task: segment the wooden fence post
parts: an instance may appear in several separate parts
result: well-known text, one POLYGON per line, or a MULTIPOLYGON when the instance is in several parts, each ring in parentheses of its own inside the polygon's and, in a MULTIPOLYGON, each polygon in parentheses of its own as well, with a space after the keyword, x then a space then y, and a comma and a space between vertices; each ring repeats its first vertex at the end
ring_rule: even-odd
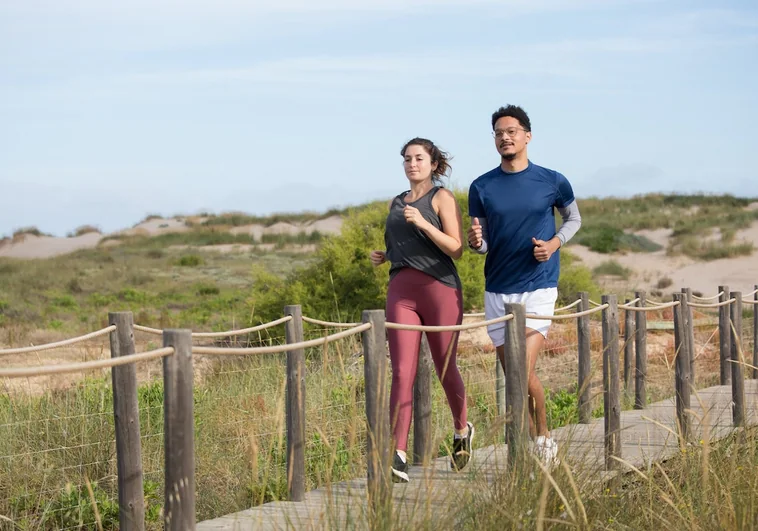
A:
MULTIPOLYGON (((644 409, 647 401, 646 392, 647 358, 646 340, 647 336, 647 316, 645 311, 636 311, 635 342, 636 359, 635 382, 635 409, 644 409)), ((635 291, 635 298, 639 298, 637 306, 644 307, 646 304, 646 291, 635 291)))
MULTIPOLYGON (((145 513, 139 406, 138 402, 136 368, 134 363, 111 368, 116 445, 119 510, 119 528, 124 531, 145 531, 145 513)), ((116 325, 116 330, 110 333, 111 358, 133 355, 135 351, 133 328, 133 312, 108 313, 109 325, 116 325)))
POLYGON ((743 426, 745 418, 744 401, 745 395, 743 369, 744 357, 742 349, 742 292, 731 292, 731 298, 735 299, 731 306, 732 335, 731 348, 731 366, 732 371, 731 378, 733 413, 733 423, 735 427, 743 426))
POLYGON ((755 292, 754 295, 754 301, 757 303, 753 305, 753 375, 753 379, 758 379, 758 284, 754 285, 755 292))
MULTIPOLYGON (((634 329, 635 323, 635 319, 634 312, 625 309, 624 347, 624 367, 623 371, 624 387, 624 393, 626 397, 631 396, 631 387, 632 383, 631 379, 634 354, 634 339, 635 333, 634 329)), ((632 299, 626 299, 625 303, 628 305, 632 299)))
POLYGON ((385 324, 385 315, 383 310, 364 310, 362 314, 362 323, 372 323, 372 328, 362 332, 367 423, 368 427, 367 442, 367 470, 370 517, 375 523, 382 516, 389 517, 390 503, 390 471, 392 454, 390 449, 391 439, 389 432, 390 425, 389 398, 387 379, 387 358, 385 324))
POLYGON ((618 463, 613 457, 621 457, 621 448, 620 418, 621 412, 619 392, 619 335, 617 299, 615 294, 602 295, 602 304, 609 304, 608 308, 604 309, 602 313, 603 361, 604 405, 605 461, 606 471, 617 467, 618 463))
POLYGON ((432 410, 431 397, 432 375, 432 359, 425 332, 421 338, 416 376, 414 384, 413 419, 413 464, 419 464, 428 465, 432 457, 432 410))
POLYGON ((504 348, 506 387, 506 398, 507 410, 510 414, 506 426, 506 440, 508 447, 509 465, 513 466, 522 461, 526 451, 529 432, 527 384, 528 380, 528 370, 526 360, 526 342, 525 309, 524 305, 506 303, 504 309, 505 315, 513 314, 514 318, 505 322, 505 337, 504 348))
MULTIPOLYGON (((720 385, 729 385, 731 381, 732 368, 730 363, 731 355, 731 338, 732 334, 730 322, 731 315, 730 310, 730 305, 719 306, 719 344, 720 366, 720 385)), ((719 301, 724 302, 731 298, 729 287, 724 285, 718 287, 720 294, 719 301)))
MULTIPOLYGON (((290 501, 303 501, 305 497, 305 426, 306 422, 305 411, 305 355, 303 347, 287 351, 286 410, 287 445, 287 472, 288 494, 290 501)), ((285 324, 285 339, 288 344, 303 342, 303 331, 302 310, 300 305, 286 305, 284 309, 284 316, 291 315, 292 319, 285 324)))
POLYGON ((682 288, 682 292, 684 296, 681 303, 682 311, 682 316, 685 334, 685 343, 688 353, 690 366, 689 371, 690 384, 694 387, 696 379, 695 362, 695 349, 694 326, 694 319, 693 310, 689 303, 692 302, 692 288, 682 288))
MULTIPOLYGON (((577 384, 578 398, 579 422, 583 424, 591 423, 591 345, 590 316, 586 315, 577 318, 578 365, 578 380, 577 384)), ((589 304, 589 296, 588 292, 579 292, 577 297, 581 299, 579 311, 586 311, 590 309, 589 304)))
POLYGON ((193 407, 194 403, 193 386, 192 341, 190 330, 169 329, 163 331, 163 347, 174 347, 174 353, 163 358, 164 384, 164 430, 165 492, 164 511, 165 529, 171 531, 194 530, 196 523, 195 517, 194 438, 193 407))
POLYGON ((688 411, 690 407, 690 359, 691 350, 687 337, 688 332, 687 321, 684 315, 686 308, 686 293, 674 293, 673 300, 681 303, 673 308, 675 345, 675 377, 677 422, 680 430, 680 444, 684 445, 689 438, 689 418, 688 411))
POLYGON ((502 417, 506 415, 506 383, 505 371, 499 356, 495 356, 496 360, 495 369, 496 402, 498 416, 502 417))

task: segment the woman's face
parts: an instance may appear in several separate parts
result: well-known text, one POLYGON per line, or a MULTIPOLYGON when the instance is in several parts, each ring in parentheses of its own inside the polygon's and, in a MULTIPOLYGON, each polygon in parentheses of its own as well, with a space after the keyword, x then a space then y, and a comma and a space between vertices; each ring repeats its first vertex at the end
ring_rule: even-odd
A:
POLYGON ((412 182, 420 182, 431 178, 432 173, 437 167, 437 163, 432 163, 430 155, 425 148, 419 145, 411 145, 406 148, 404 156, 404 168, 407 178, 412 182))

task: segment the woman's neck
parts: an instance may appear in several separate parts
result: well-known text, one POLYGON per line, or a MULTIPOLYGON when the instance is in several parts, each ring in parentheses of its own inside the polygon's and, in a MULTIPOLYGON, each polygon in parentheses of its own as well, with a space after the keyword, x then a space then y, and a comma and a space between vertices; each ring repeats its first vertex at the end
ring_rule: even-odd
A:
POLYGON ((411 202, 418 200, 431 190, 434 187, 431 178, 423 181, 415 182, 411 182, 410 192, 406 196, 406 201, 411 202))

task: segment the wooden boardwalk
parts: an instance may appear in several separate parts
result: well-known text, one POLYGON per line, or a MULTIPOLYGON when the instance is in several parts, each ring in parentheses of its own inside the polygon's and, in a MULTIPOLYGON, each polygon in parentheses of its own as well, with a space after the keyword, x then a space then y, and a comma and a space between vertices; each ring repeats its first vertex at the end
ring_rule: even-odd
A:
MULTIPOLYGON (((361 478, 319 488, 306 494, 305 502, 273 502, 247 510, 198 523, 198 531, 222 530, 237 531, 283 529, 337 529, 361 527, 366 520, 366 478, 361 478)), ((432 515, 443 516, 450 506, 449 499, 460 494, 460 489, 476 489, 506 467, 506 445, 499 445, 475 449, 473 461, 465 472, 458 474, 451 472, 448 458, 436 458, 429 467, 410 467, 411 483, 396 484, 392 490, 393 512, 405 522, 427 518, 432 515)), ((622 436, 622 458, 631 465, 644 470, 653 462, 668 459, 680 450, 676 435, 676 415, 674 402, 672 398, 655 403, 643 410, 624 411, 621 416, 622 436)), ((604 470, 604 434, 603 419, 599 418, 586 425, 572 425, 552 430, 552 435, 559 443, 562 457, 574 468, 597 475, 604 470)), ((731 386, 714 386, 692 394, 692 441, 697 445, 701 439, 720 439, 732 433, 731 386)), ((745 380, 745 419, 747 425, 758 425, 758 380, 745 380)))

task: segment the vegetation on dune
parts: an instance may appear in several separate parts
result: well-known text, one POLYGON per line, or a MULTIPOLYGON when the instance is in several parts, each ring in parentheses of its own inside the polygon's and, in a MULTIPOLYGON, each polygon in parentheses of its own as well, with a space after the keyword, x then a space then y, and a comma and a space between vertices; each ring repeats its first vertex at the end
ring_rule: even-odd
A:
POLYGON ((681 254, 705 260, 734 256, 749 255, 753 249, 752 243, 733 243, 736 230, 748 227, 758 219, 758 210, 748 210, 744 208, 757 199, 735 197, 730 195, 679 195, 647 194, 628 199, 610 198, 594 198, 580 199, 579 204, 583 220, 583 226, 573 243, 585 245, 596 252, 609 253, 621 251, 656 251, 661 247, 646 238, 631 233, 639 230, 668 229, 672 230, 672 241, 666 252, 670 254, 681 254), (716 228, 722 236, 718 241, 708 241, 707 236, 716 228))

